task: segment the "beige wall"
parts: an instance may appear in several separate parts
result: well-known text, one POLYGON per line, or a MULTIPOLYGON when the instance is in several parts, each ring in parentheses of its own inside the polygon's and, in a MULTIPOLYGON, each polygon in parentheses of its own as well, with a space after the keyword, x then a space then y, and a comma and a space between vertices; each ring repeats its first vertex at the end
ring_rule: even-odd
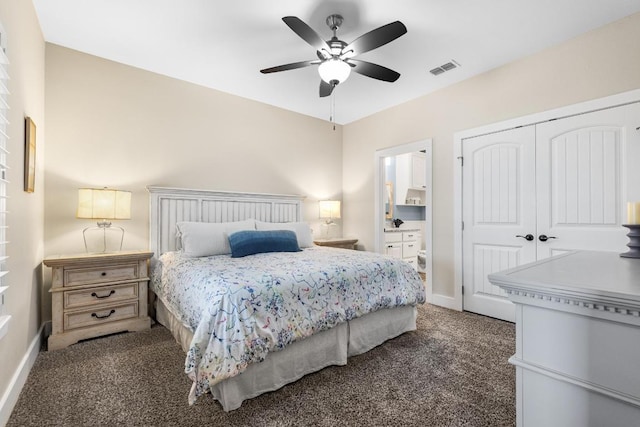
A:
POLYGON ((640 88, 640 57, 637 46, 640 35, 640 14, 636 14, 524 59, 493 70, 440 91, 390 109, 345 126, 343 130, 343 167, 344 229, 346 233, 356 235, 367 250, 374 250, 374 222, 373 158, 375 150, 426 138, 433 137, 433 231, 434 293, 452 296, 454 268, 453 217, 453 136, 455 132, 630 90, 640 88))
POLYGON ((41 324, 40 311, 40 265, 43 253, 44 190, 43 179, 44 151, 45 144, 44 93, 45 45, 31 1, 0 0, 0 19, 6 32, 7 47, 6 52, 10 62, 9 70, 11 79, 8 83, 10 107, 8 132, 9 138, 9 164, 8 209, 11 213, 7 216, 8 230, 7 235, 9 242, 7 267, 10 272, 6 280, 10 287, 6 294, 6 310, 12 317, 8 333, 0 341, 0 402, 41 324), (24 117, 31 116, 37 127, 37 140, 35 193, 23 193, 24 117))
MULTIPOLYGON (((92 221, 75 219, 77 188, 85 186, 106 186, 133 191, 132 220, 119 222, 126 230, 124 248, 148 248, 148 199, 145 186, 152 185, 206 189, 295 194, 307 195, 303 216, 313 224, 315 234, 319 232, 317 199, 342 197, 342 129, 320 120, 113 62, 47 43, 46 50, 46 100, 47 136, 45 248, 46 255, 83 252, 82 228, 96 224, 92 221)), ((49 299, 46 293, 43 305, 43 318, 50 319, 49 299)))

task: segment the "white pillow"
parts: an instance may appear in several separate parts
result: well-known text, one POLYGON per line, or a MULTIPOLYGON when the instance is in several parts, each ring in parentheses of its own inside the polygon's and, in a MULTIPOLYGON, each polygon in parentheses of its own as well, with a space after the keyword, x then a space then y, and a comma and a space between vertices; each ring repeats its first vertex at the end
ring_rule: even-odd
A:
POLYGON ((304 222, 271 223, 269 222, 256 221, 256 230, 290 230, 295 232, 297 237, 299 248, 314 247, 312 231, 308 223, 304 222))
POLYGON ((250 230, 255 230, 255 219, 248 219, 243 221, 216 223, 192 222, 179 222, 176 224, 178 233, 181 239, 182 245, 182 250, 187 257, 197 257, 217 255, 230 254, 231 250, 228 239, 228 235, 235 231, 250 230))

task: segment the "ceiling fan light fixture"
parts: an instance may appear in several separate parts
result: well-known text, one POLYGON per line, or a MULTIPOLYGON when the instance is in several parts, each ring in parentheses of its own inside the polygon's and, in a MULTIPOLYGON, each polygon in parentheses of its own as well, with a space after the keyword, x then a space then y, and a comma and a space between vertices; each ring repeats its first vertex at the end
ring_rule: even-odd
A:
POLYGON ((318 68, 319 75, 324 82, 331 84, 338 84, 344 82, 349 77, 351 70, 351 66, 344 61, 336 58, 331 58, 321 63, 318 68))
POLYGON ((307 24, 299 18, 294 16, 286 16, 282 18, 285 24, 302 39, 315 49, 317 59, 286 64, 259 70, 264 74, 296 69, 319 64, 318 70, 321 80, 319 90, 319 97, 325 97, 330 96, 337 85, 347 80, 351 72, 351 67, 358 74, 382 81, 394 82, 399 78, 400 74, 388 68, 365 61, 354 59, 354 57, 382 46, 393 41, 407 32, 406 27, 399 21, 395 21, 372 30, 364 34, 348 44, 338 38, 336 34, 343 21, 343 17, 337 14, 332 14, 325 21, 334 34, 330 40, 325 40, 307 24))

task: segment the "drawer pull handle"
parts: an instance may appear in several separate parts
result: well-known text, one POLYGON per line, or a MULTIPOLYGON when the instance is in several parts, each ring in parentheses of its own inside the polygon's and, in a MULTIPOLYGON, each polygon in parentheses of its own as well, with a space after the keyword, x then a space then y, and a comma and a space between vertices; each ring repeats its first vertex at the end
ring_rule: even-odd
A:
POLYGON ((102 319, 110 317, 111 315, 115 313, 115 311, 117 310, 114 309, 110 310, 109 314, 101 316, 96 314, 97 313, 92 313, 91 316, 96 318, 98 319, 102 319))
POLYGON ((107 298, 114 294, 115 294, 116 291, 115 290, 111 290, 108 295, 104 295, 100 296, 98 295, 94 292, 90 295, 98 299, 102 299, 107 298))
POLYGON ((106 272, 102 272, 101 275, 102 276, 106 276, 107 273, 106 272))

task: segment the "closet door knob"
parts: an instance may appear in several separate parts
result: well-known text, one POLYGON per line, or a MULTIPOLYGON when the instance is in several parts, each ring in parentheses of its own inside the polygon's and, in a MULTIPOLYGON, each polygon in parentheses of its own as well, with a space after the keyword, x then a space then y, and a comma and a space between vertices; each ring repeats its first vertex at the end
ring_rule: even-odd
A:
POLYGON ((547 236, 543 234, 539 236, 539 240, 542 242, 544 242, 550 239, 556 239, 556 237, 554 236, 547 236))
POLYGON ((530 241, 534 240, 534 236, 531 234, 527 234, 526 236, 520 235, 516 235, 516 237, 524 238, 525 240, 530 241))

